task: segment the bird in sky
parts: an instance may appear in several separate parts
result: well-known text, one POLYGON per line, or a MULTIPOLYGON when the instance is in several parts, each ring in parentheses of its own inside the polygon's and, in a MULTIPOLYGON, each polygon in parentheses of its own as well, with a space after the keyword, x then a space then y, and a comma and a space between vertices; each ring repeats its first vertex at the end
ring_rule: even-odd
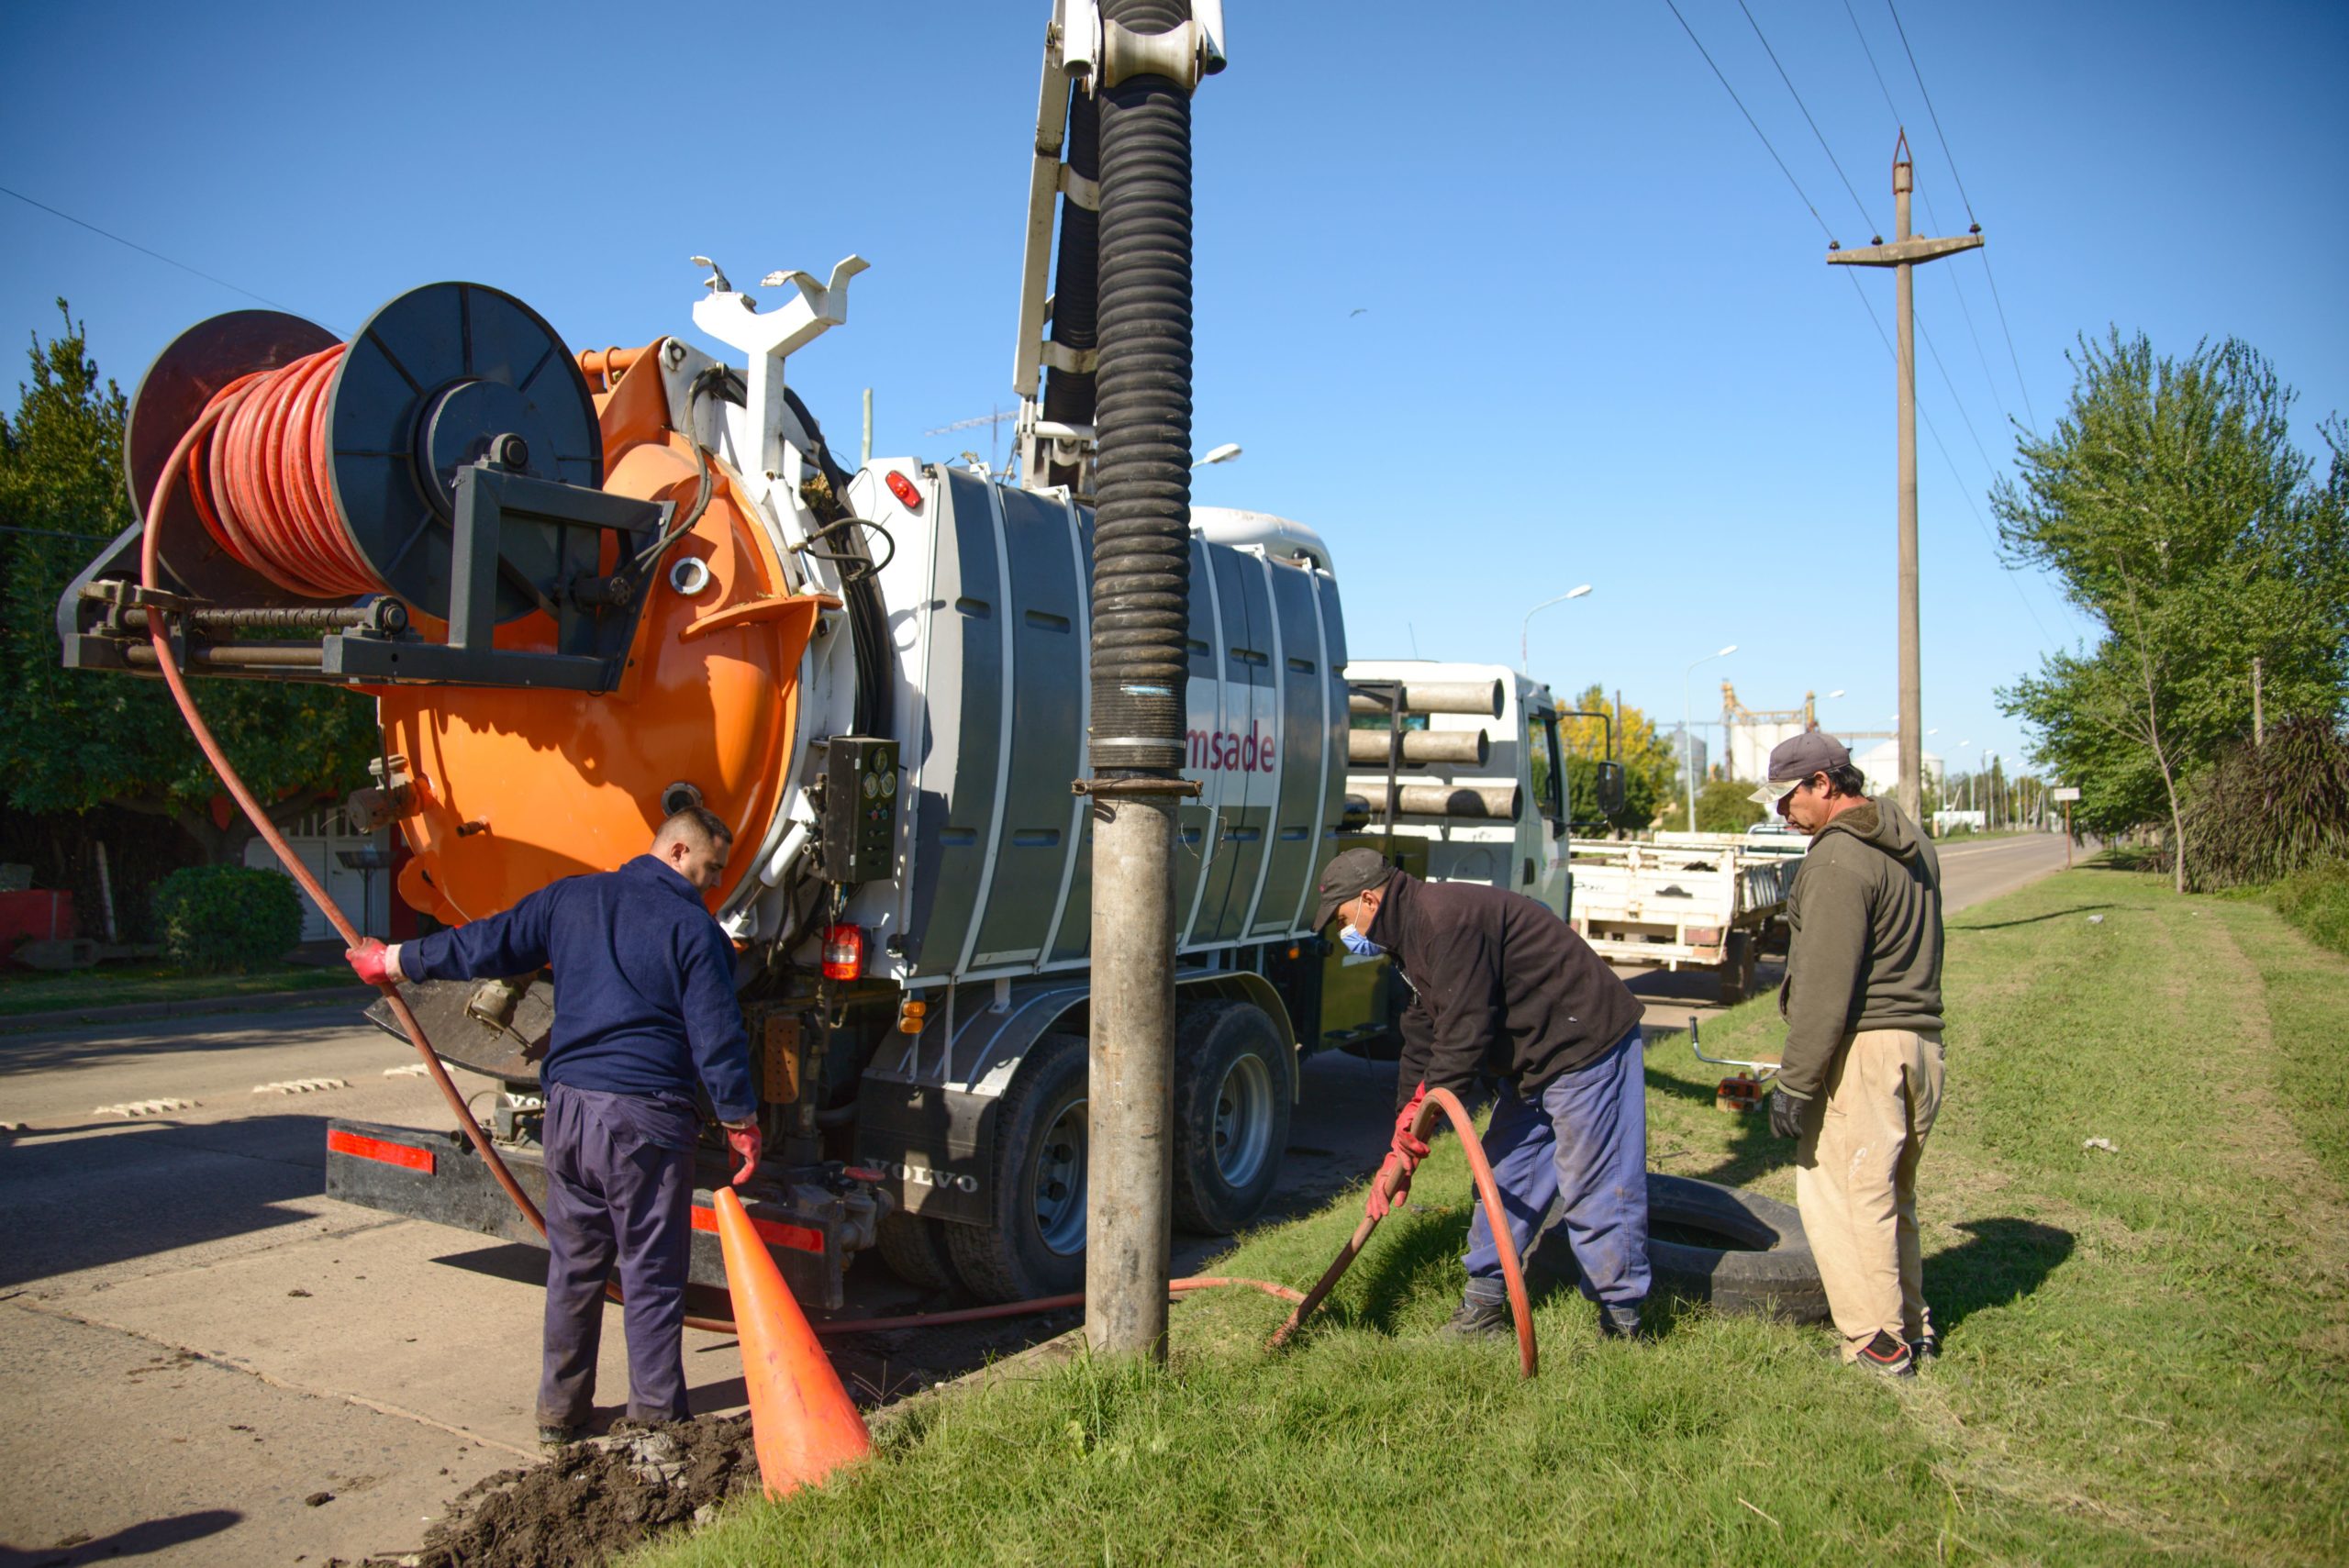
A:
POLYGON ((1359 316, 1365 313, 1368 307, 1356 307, 1350 312, 1350 317, 1359 316))

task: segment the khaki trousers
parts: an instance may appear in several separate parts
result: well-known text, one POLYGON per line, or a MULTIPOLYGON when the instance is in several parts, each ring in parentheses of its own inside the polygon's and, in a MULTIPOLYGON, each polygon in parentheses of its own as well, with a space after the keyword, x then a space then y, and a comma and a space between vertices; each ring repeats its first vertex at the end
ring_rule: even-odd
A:
POLYGON ((1879 1029, 1852 1035, 1807 1114, 1797 1149, 1797 1196, 1803 1225, 1817 1262, 1845 1361, 1853 1360, 1879 1330, 1909 1341, 1931 1332, 1931 1318, 1921 1290, 1921 1257, 1915 1209, 1915 1176, 1927 1137, 1936 1118, 1943 1084, 1943 1049, 1940 1033, 1879 1029))

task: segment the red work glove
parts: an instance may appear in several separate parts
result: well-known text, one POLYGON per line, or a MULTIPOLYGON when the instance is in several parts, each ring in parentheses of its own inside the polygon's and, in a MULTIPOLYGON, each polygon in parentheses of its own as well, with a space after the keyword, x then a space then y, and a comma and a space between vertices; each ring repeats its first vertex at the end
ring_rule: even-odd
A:
POLYGON ((1414 1166, 1397 1152, 1389 1152, 1371 1185, 1365 1206, 1365 1216, 1378 1221, 1403 1206, 1408 1197, 1414 1166), (1382 1186, 1391 1181, 1391 1190, 1382 1191, 1382 1186))
POLYGON ((1413 1126, 1429 1092, 1423 1080, 1410 1099, 1398 1113, 1390 1147, 1394 1154, 1404 1161, 1406 1172, 1415 1169, 1417 1162, 1430 1152, 1430 1145, 1415 1134, 1413 1126))
POLYGON ((367 938, 355 949, 347 949, 345 956, 361 981, 377 986, 397 984, 399 977, 391 972, 391 967, 395 951, 375 939, 367 938))
POLYGON ((741 1122, 722 1124, 730 1151, 742 1162, 731 1179, 731 1184, 739 1188, 749 1181, 758 1167, 762 1152, 763 1134, 755 1118, 741 1122))

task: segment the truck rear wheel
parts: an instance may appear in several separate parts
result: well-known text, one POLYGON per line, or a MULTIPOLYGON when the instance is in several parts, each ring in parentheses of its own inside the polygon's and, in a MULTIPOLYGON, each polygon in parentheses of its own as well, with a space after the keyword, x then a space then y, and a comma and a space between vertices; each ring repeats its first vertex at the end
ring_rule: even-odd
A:
POLYGON ((919 1288, 935 1290, 947 1288, 956 1282, 942 1222, 918 1215, 896 1212, 883 1218, 876 1230, 875 1249, 885 1265, 902 1282, 919 1288))
POLYGON ((1293 1095, 1294 1051, 1264 1011, 1251 1003, 1219 999, 1186 1008, 1177 1022, 1174 1090, 1174 1220, 1184 1230, 1226 1235, 1249 1222, 1260 1211, 1276 1182, 1286 1144, 1293 1095))
POLYGON ((996 1107, 996 1140, 989 1192, 989 1222, 983 1225, 944 1223, 942 1229, 955 1270, 973 1292, 992 1302, 1023 1300, 1082 1291, 1086 1218, 1087 1040, 1079 1034, 1049 1034, 1031 1050, 996 1107))

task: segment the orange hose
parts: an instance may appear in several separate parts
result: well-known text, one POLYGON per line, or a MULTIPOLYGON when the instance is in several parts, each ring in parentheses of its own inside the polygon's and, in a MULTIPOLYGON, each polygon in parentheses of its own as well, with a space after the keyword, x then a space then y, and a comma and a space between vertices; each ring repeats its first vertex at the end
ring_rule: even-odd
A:
MULTIPOLYGON (((161 612, 150 605, 145 612, 161 674, 195 740, 235 802, 288 873, 351 949, 362 940, 356 929, 283 837, 241 779, 195 706, 176 662, 161 612)), ((545 1219, 473 1116, 396 985, 385 981, 378 986, 472 1145, 506 1194, 536 1231, 546 1235, 545 1219)), ((175 447, 150 499, 142 538, 141 581, 151 592, 158 584, 158 521, 173 485, 191 477, 196 444, 224 420, 238 418, 261 378, 248 376, 217 395, 175 447)), ((818 1333, 839 1333, 972 1321, 1045 1311, 1083 1303, 1082 1294, 929 1315, 839 1321, 817 1325, 818 1333)), ((1225 1285, 1252 1286, 1286 1299, 1300 1299, 1293 1289, 1262 1281, 1198 1276, 1170 1283, 1175 1292, 1225 1285)), ((733 1320, 687 1316, 685 1326, 728 1335, 739 1332, 733 1320)), ((622 1301, 617 1284, 607 1284, 607 1298, 622 1301)), ((286 368, 291 372, 311 363, 305 360, 286 368)), ((340 355, 341 345, 323 353, 340 355)))
MULTIPOLYGON (((1534 1378, 1538 1370, 1537 1349, 1520 1262, 1494 1177, 1465 1107, 1449 1090, 1431 1089, 1413 1122, 1413 1135, 1424 1140, 1433 1125, 1435 1112, 1440 1107, 1449 1118, 1463 1145, 1479 1196, 1491 1226, 1517 1331, 1522 1377, 1534 1378)), ((1287 1342, 1345 1273, 1380 1221, 1367 1213, 1326 1272, 1269 1340, 1267 1349, 1278 1349, 1287 1342)), ((1384 1170, 1376 1181, 1383 1195, 1392 1196, 1393 1181, 1384 1170)))

